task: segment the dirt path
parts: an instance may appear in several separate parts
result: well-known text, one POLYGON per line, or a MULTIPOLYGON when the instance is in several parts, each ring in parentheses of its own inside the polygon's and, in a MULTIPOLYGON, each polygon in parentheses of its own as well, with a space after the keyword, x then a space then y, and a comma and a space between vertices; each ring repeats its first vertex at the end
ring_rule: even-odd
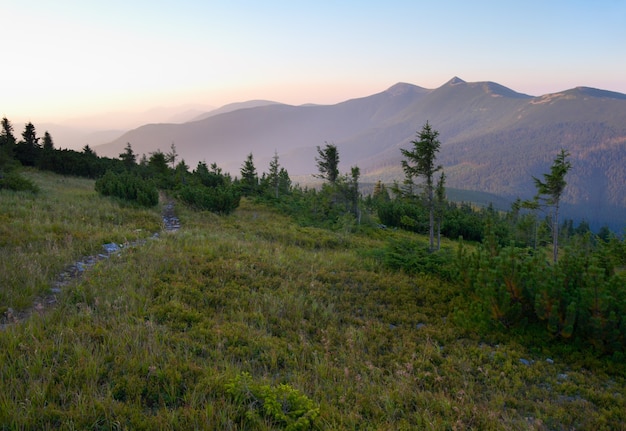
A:
MULTIPOLYGON (((122 244, 109 243, 102 246, 104 252, 84 257, 65 268, 56 278, 51 284, 48 294, 36 298, 31 307, 19 311, 8 308, 0 317, 0 330, 4 330, 9 326, 20 322, 26 319, 35 313, 43 314, 56 305, 58 301, 57 296, 62 293, 63 289, 73 281, 100 261, 109 258, 114 255, 118 255, 124 250, 128 248, 140 246, 146 243, 148 239, 142 239, 130 243, 122 244)), ((163 196, 162 220, 163 224, 162 232, 174 232, 180 229, 181 225, 179 220, 175 212, 175 205, 173 200, 163 196)), ((151 238, 159 238, 160 232, 155 232, 151 238)))

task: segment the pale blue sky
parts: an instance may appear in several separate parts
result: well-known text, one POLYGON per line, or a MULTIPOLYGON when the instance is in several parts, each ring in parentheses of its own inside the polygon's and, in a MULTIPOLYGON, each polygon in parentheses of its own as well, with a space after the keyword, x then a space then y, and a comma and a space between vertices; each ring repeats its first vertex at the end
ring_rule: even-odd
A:
POLYGON ((333 103, 378 92, 400 81, 434 89, 456 75, 467 81, 494 81, 528 95, 541 95, 583 85, 626 93, 626 0, 566 1, 555 0, 507 1, 364 1, 241 1, 180 0, 174 1, 0 0, 0 36, 3 43, 0 71, 0 115, 36 118, 42 120, 116 110, 142 110, 157 106, 170 106, 195 103, 215 106, 252 99, 269 99, 287 103, 333 103))

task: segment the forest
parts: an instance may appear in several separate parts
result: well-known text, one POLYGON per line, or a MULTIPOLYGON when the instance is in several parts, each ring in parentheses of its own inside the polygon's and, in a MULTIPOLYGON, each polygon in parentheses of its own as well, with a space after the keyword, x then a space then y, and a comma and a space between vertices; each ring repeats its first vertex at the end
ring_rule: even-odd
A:
POLYGON ((202 161, 193 170, 180 159, 174 147, 138 157, 129 143, 117 159, 99 157, 87 146, 80 152, 56 149, 47 132, 41 145, 30 122, 18 142, 6 117, 0 133, 0 187, 3 259, 0 300, 4 394, 0 398, 0 423, 12 428, 177 429, 193 428, 248 429, 611 429, 626 421, 624 369, 626 350, 626 244, 622 233, 603 228, 593 233, 587 224, 558 219, 559 198, 567 187, 568 153, 555 154, 551 170, 533 179, 538 193, 534 200, 516 202, 509 211, 446 200, 444 171, 437 162, 438 132, 426 124, 403 156, 404 182, 376 183, 370 196, 361 195, 358 166, 341 174, 337 146, 317 147, 318 189, 293 184, 277 153, 260 175, 250 153, 236 177, 202 161), (49 293, 50 280, 69 262, 98 248, 98 244, 133 242, 159 229, 159 213, 165 199, 175 201, 184 229, 98 264, 66 287, 53 312, 28 313, 28 319, 10 319, 49 293))

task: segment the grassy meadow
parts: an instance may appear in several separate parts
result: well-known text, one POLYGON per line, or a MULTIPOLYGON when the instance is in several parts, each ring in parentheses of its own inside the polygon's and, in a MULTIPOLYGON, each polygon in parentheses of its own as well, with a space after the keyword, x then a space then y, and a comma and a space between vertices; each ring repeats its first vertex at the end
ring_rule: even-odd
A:
MULTIPOLYGON (((379 255, 390 239, 427 240, 403 231, 377 230, 349 233, 300 226, 271 209, 245 200, 229 217, 188 210, 179 204, 176 208, 183 227, 101 261, 63 289, 55 307, 0 330, 0 429, 196 429, 243 430, 305 429, 394 430, 515 430, 626 429, 626 367, 542 341, 534 343, 511 334, 479 335, 467 319, 468 300, 459 287, 431 276, 412 276, 385 268, 379 255)), ((33 172, 26 173, 43 189, 40 194, 0 191, 0 311, 27 309, 38 296, 45 295, 58 273, 81 256, 102 252, 102 244, 130 242, 150 236, 161 228, 160 208, 144 209, 97 195, 92 181, 33 172)), ((455 249, 455 243, 444 241, 444 248, 455 249)))

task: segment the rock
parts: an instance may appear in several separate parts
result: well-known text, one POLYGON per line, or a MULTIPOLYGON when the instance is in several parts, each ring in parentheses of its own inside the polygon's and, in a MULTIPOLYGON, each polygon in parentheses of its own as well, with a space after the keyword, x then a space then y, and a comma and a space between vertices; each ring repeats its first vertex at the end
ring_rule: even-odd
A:
POLYGON ((121 249, 119 245, 114 243, 107 243, 109 244, 105 244, 101 247, 103 247, 107 253, 111 254, 117 252, 119 252, 121 249))
POLYGON ((554 364, 554 362, 551 358, 547 358, 546 361, 548 364, 554 364))
POLYGON ((520 358, 520 363, 522 363, 524 365, 529 366, 531 365, 531 361, 528 360, 523 358, 520 358))

